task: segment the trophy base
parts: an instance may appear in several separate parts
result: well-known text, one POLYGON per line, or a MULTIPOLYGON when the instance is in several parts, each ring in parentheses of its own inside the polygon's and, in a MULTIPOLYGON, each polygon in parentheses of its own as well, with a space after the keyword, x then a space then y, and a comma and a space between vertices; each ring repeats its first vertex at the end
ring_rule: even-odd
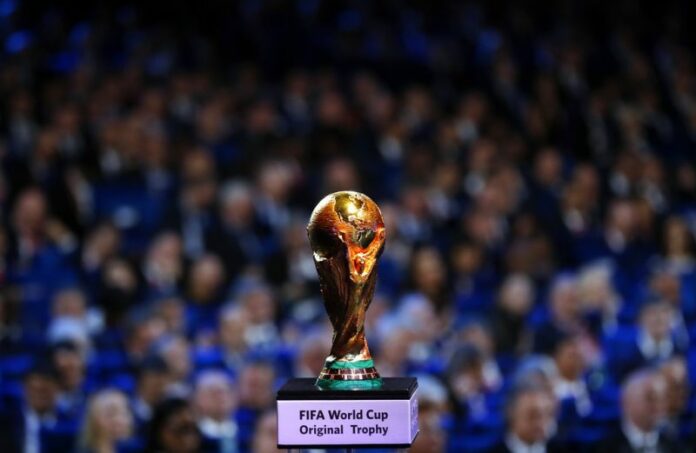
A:
POLYGON ((359 390, 378 389, 382 387, 382 380, 375 368, 373 359, 352 362, 326 361, 324 366, 315 384, 318 388, 336 390, 359 390))
POLYGON ((314 378, 292 378, 277 392, 278 440, 278 448, 324 449, 347 448, 408 448, 413 442, 418 432, 418 419, 417 382, 415 378, 396 378, 384 377, 381 388, 349 391, 325 389, 316 387, 314 378))

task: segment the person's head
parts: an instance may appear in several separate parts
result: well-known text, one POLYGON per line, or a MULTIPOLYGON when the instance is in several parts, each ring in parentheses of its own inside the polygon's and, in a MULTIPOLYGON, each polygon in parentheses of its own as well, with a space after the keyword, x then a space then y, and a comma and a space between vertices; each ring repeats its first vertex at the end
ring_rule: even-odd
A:
POLYGON ((254 205, 254 194, 252 188, 248 183, 241 181, 229 181, 222 188, 220 196, 220 218, 226 227, 243 230, 250 228, 253 224, 255 214, 254 205))
POLYGON ((131 436, 133 428, 133 417, 129 407, 127 398, 122 392, 112 389, 105 389, 94 394, 89 401, 82 431, 82 443, 85 448, 91 451, 97 451, 98 447, 113 445, 117 442, 127 439, 131 436))
POLYGON ((680 416, 686 407, 689 399, 690 387, 689 383, 688 368, 685 359, 679 356, 675 356, 666 361, 660 366, 659 370, 666 384, 666 406, 667 415, 671 417, 676 417, 680 416))
POLYGON ((166 297, 166 298, 159 300, 155 303, 155 312, 158 318, 162 320, 167 333, 172 334, 182 333, 186 327, 186 307, 184 302, 178 297, 166 297))
POLYGON ((480 350, 475 346, 468 344, 458 349, 453 355, 450 361, 447 372, 447 377, 448 383, 455 397, 459 400, 463 400, 482 391, 485 382, 483 374, 484 362, 484 357, 480 350))
POLYGON ((563 275, 555 279, 551 286, 549 297, 550 310, 552 315, 555 320, 563 323, 572 322, 576 320, 580 313, 581 308, 578 300, 577 285, 577 281, 573 276, 567 275, 563 275))
POLYGON ((127 353, 133 358, 138 360, 143 359, 153 345, 165 332, 165 326, 163 320, 154 316, 146 310, 135 310, 129 314, 126 320, 125 327, 125 345, 127 353))
POLYGON ((278 451, 277 444, 277 414, 273 411, 267 411, 259 417, 256 423, 252 443, 252 450, 256 453, 274 453, 278 451))
POLYGON ((622 418, 637 427, 642 431, 647 432, 655 430, 661 418, 665 414, 666 388, 664 377, 652 370, 641 370, 631 375, 624 381, 621 391, 621 402, 622 418))
POLYGON ((199 451, 201 444, 201 435, 196 424, 193 410, 185 399, 177 398, 171 398, 161 402, 155 407, 148 431, 147 451, 162 453, 194 453, 199 451))
POLYGON ((274 321, 276 313, 276 301, 273 293, 270 288, 262 285, 258 285, 248 289, 240 295, 240 299, 241 305, 246 312, 248 317, 248 321, 252 324, 262 324, 274 321))
POLYGON ((438 295, 446 281, 446 271, 444 263, 440 254, 435 248, 426 247, 418 250, 413 254, 411 262, 411 275, 415 289, 429 296, 438 295))
POLYGON ((696 240, 693 234, 689 230, 687 223, 681 217, 673 216, 665 220, 663 236, 663 246, 666 256, 672 258, 682 258, 689 257, 694 258, 696 246, 696 240))
POLYGON ((206 254, 195 261, 192 266, 190 271, 188 285, 188 295, 194 302, 202 304, 213 302, 219 296, 224 283, 225 271, 223 264, 219 257, 213 254, 206 254))
POLYGON ((539 442, 545 442, 552 436, 555 428, 556 412, 557 406, 553 395, 543 387, 532 384, 528 384, 515 389, 508 403, 508 431, 525 443, 530 445, 539 442))
POLYGON ((490 331, 488 324, 481 320, 477 319, 470 319, 459 330, 458 335, 458 339, 461 343, 473 345, 482 353, 485 358, 489 358, 493 354, 495 347, 494 340, 490 331))
POLYGON ((249 324, 249 317, 245 309, 235 306, 228 306, 223 309, 220 315, 219 326, 219 333, 220 343, 223 348, 228 351, 244 351, 247 347, 247 343, 245 337, 245 331, 249 324))
POLYGON ((15 204, 13 214, 13 221, 15 229, 19 235, 36 237, 42 235, 46 226, 47 214, 47 208, 45 196, 38 188, 29 188, 22 192, 19 196, 15 204))
POLYGON ((359 174, 356 168, 353 160, 343 157, 339 157, 333 159, 326 164, 323 172, 324 178, 324 193, 331 193, 344 190, 360 190, 360 181, 359 174))
POLYGON ((613 286, 611 279, 611 270, 609 266, 603 263, 597 263, 586 267, 579 273, 578 280, 577 290, 580 305, 583 309, 590 310, 609 311, 615 308, 618 298, 613 286))
POLYGON ((83 292, 77 288, 67 288, 57 292, 53 299, 53 317, 59 317, 64 316, 78 318, 83 318, 86 313, 86 300, 83 292))
POLYGON ((418 392, 418 406, 419 434, 409 451, 417 453, 435 453, 445 451, 447 440, 446 432, 443 425, 443 419, 447 409, 447 391, 437 378, 427 375, 418 376, 419 389, 418 392))
POLYGON ((643 306, 640 313, 640 324, 643 331, 656 341, 660 341, 669 338, 673 323, 674 313, 673 307, 668 303, 660 299, 649 299, 643 306))
POLYGON ((188 208, 196 210, 205 209, 214 202, 217 188, 216 174, 214 162, 211 155, 203 149, 196 149, 187 153, 182 160, 181 169, 181 175, 183 183, 182 195, 183 199, 183 204, 188 208))
POLYGON ((182 256, 183 248, 182 241, 179 235, 173 232, 165 232, 154 238, 149 247, 145 259, 145 277, 156 284, 174 284, 181 278, 183 271, 182 256))
POLYGON ((258 410, 263 410, 272 406, 274 399, 274 387, 275 371, 271 363, 260 361, 248 364, 241 372, 239 382, 240 404, 245 407, 258 410))
POLYGON ((148 404, 154 405, 164 398, 167 386, 170 382, 169 369, 165 361, 161 357, 155 356, 147 358, 141 362, 136 372, 136 380, 137 378, 136 390, 138 397, 148 404))
POLYGON ((190 344, 186 337, 179 335, 174 335, 163 338, 158 346, 159 355, 165 361, 170 372, 171 377, 175 380, 186 380, 191 372, 192 366, 190 352, 190 344))
POLYGON ((586 361, 581 349, 581 338, 578 334, 572 333, 559 333, 555 341, 552 349, 553 359, 560 377, 567 380, 573 381, 581 378, 586 369, 586 361))
POLYGON ((290 195, 295 175, 291 163, 280 160, 270 160, 261 164, 256 177, 256 184, 260 192, 263 197, 274 202, 283 203, 290 195))
POLYGON ((479 270, 483 262, 483 252, 480 246, 472 242, 463 242, 454 246, 451 253, 451 264, 452 268, 457 274, 464 275, 469 275, 474 273, 479 270))
POLYGON ((83 259, 83 264, 88 267, 101 265, 105 260, 116 255, 120 245, 120 238, 119 231, 112 223, 101 223, 89 232, 85 240, 83 259))
POLYGON ((329 352, 330 338, 329 334, 324 330, 311 332, 303 336, 300 341, 299 350, 297 354, 295 368, 296 375, 313 376, 317 376, 323 367, 325 359, 329 352))
POLYGON ((506 278, 501 287, 499 294, 499 304, 502 309, 509 313, 519 316, 523 316, 527 314, 532 307, 534 295, 534 287, 532 281, 528 276, 521 274, 513 274, 506 278))
POLYGON ((53 364, 58 374, 60 385, 63 389, 70 391, 79 389, 84 380, 86 368, 86 362, 85 357, 80 347, 76 343, 69 341, 61 341, 52 346, 52 356, 53 364))
POLYGON ((23 382, 25 401, 27 406, 32 410, 40 414, 49 413, 55 409, 59 387, 58 386, 58 380, 55 369, 50 362, 39 360, 28 372, 24 377, 23 382))
POLYGON ((677 307, 681 304, 682 298, 681 294, 682 288, 682 281, 678 273, 660 269, 656 271, 650 278, 650 289, 656 296, 663 299, 671 304, 672 306, 677 307))
POLYGON ((563 168, 563 162, 561 156, 555 148, 544 148, 537 153, 534 164, 534 177, 537 183, 548 187, 552 187, 558 184, 561 180, 563 168))
POLYGON ((216 370, 209 370, 201 373, 196 380, 193 398, 193 404, 198 416, 204 418, 209 418, 219 421, 227 420, 233 413, 237 403, 237 396, 230 378, 225 372, 216 370))

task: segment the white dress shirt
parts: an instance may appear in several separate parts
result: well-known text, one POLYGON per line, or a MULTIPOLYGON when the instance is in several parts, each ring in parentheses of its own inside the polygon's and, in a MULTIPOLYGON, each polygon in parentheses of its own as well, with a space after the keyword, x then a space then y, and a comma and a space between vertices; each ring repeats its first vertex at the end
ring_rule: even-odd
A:
POLYGON ((544 442, 537 442, 530 445, 526 443, 514 434, 509 434, 506 438, 505 443, 507 447, 511 453, 546 453, 546 446, 544 442))
POLYGON ((658 443, 659 445, 659 432, 655 430, 648 432, 644 432, 628 420, 624 420, 622 427, 623 432, 633 450, 643 453, 659 453, 658 443))
POLYGON ((640 331, 638 338, 638 347, 644 358, 648 360, 657 359, 664 359, 669 358, 673 351, 674 347, 672 339, 668 337, 658 341, 649 335, 644 331, 640 331))

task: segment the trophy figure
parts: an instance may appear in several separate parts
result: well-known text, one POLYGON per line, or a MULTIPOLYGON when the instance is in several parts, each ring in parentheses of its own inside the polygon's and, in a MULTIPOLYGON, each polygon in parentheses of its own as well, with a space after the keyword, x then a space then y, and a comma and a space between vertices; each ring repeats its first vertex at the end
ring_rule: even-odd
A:
POLYGON ((320 201, 313 211, 307 229, 326 310, 334 330, 331 351, 315 384, 322 389, 343 390, 356 390, 380 388, 383 382, 375 368, 364 333, 365 314, 372 300, 376 283, 376 262, 384 247, 385 229, 381 213, 377 205, 367 196, 357 192, 343 191, 328 195, 320 201))

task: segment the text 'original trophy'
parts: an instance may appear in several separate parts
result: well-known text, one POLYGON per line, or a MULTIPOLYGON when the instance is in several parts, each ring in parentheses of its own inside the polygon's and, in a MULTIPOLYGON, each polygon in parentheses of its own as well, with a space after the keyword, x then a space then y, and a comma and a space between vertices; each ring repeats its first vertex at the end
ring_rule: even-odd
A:
POLYGON ((376 265, 385 243, 385 227, 379 207, 367 196, 358 192, 344 191, 331 194, 320 201, 312 213, 307 229, 326 310, 334 331, 331 350, 318 379, 298 378, 289 380, 277 393, 278 420, 278 447, 283 448, 378 446, 409 447, 418 431, 416 388, 416 378, 381 378, 374 366, 364 332, 365 315, 374 294, 376 282, 376 265))

